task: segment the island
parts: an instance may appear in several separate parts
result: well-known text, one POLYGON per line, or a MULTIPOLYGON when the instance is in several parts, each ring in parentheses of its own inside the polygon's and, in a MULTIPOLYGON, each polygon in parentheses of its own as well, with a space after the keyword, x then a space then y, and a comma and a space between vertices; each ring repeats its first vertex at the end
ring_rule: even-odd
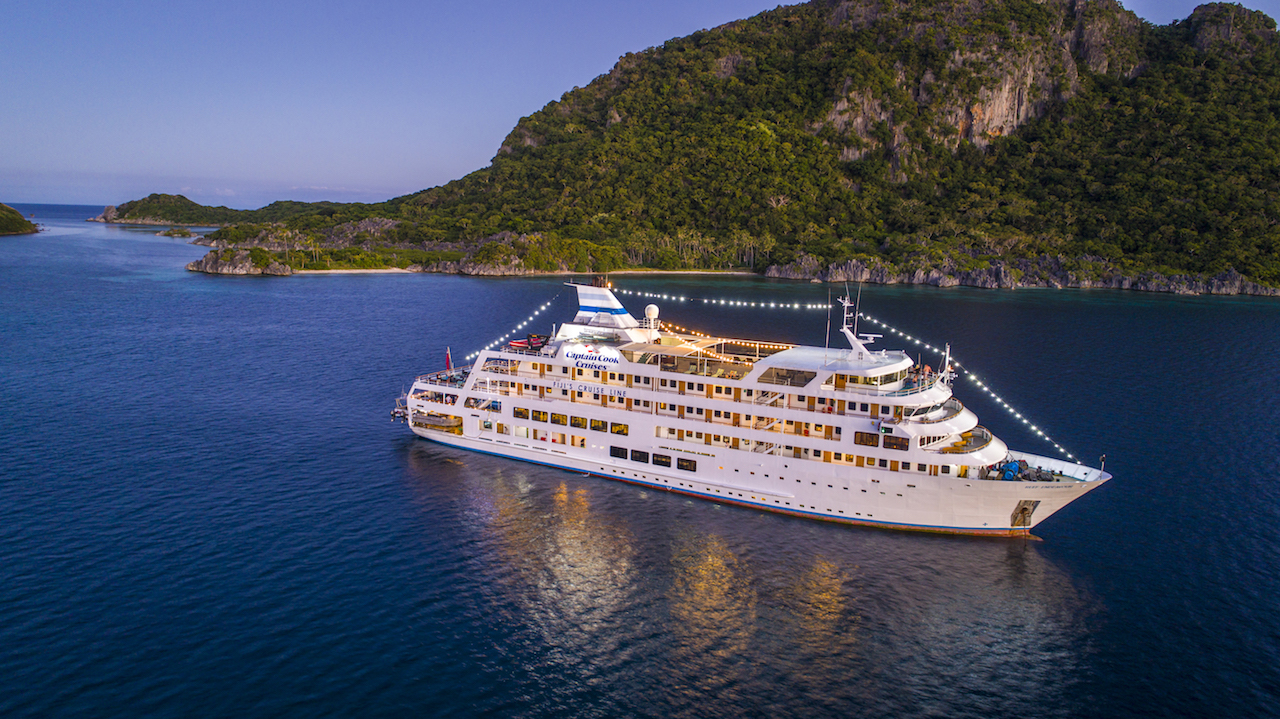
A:
POLYGON ((7 205, 0 204, 0 235, 7 235, 30 234, 39 232, 39 227, 25 218, 19 211, 7 205))
POLYGON ((628 268, 750 271, 777 278, 992 287, 1107 287, 1165 292, 1276 295, 1280 286, 1280 45, 1274 19, 1236 4, 1210 3, 1166 27, 1147 24, 1113 0, 851 0, 835 3, 822 0, 769 11, 622 56, 612 70, 517 122, 488 166, 444 185, 378 203, 274 203, 254 211, 202 206, 178 195, 154 195, 106 210, 102 220, 219 226, 199 241, 217 250, 189 268, 210 273, 285 266, 291 271, 391 268, 467 273, 605 272, 628 268))

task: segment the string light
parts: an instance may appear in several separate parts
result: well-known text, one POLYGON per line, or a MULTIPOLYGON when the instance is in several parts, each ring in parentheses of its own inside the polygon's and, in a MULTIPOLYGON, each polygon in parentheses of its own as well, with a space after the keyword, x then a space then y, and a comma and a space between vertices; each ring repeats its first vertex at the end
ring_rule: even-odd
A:
POLYGON ((813 310, 826 310, 832 306, 825 303, 770 302, 719 298, 678 296, 619 288, 613 288, 616 293, 630 295, 638 297, 667 300, 679 302, 695 302, 707 305, 778 309, 813 310))
MULTIPOLYGON (((1003 408, 1011 414, 1031 431, 1050 444, 1063 455, 1069 459, 1079 463, 1078 459, 1061 445, 1056 442, 1040 428, 1033 424, 1020 413, 1011 405, 980 380, 977 375, 965 368, 965 376, 1003 408)), ((872 322, 886 330, 933 351, 943 351, 908 335, 889 325, 864 313, 860 313, 860 317, 872 322)), ((951 356, 951 364, 957 368, 964 368, 963 363, 951 356)))
POLYGON ((554 301, 559 297, 561 293, 557 293, 553 298, 540 306, 527 318, 510 331, 494 340, 480 349, 467 355, 463 361, 471 360, 478 356, 483 351, 489 350, 506 342, 510 337, 518 332, 532 322, 536 317, 549 308, 554 301))

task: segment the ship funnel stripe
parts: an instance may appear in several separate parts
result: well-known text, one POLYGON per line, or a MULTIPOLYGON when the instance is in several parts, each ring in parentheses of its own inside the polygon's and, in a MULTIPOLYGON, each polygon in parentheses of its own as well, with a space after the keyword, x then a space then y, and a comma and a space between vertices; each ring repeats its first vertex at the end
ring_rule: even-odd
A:
POLYGON ((616 314, 628 314, 628 311, 624 307, 612 308, 581 305, 580 304, 579 311, 582 312, 616 314))

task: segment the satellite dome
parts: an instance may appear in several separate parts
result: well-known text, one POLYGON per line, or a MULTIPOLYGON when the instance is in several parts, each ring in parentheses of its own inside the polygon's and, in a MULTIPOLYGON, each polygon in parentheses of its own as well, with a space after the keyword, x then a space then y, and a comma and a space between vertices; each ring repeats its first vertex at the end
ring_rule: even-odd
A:
POLYGON ((659 314, 659 309, 657 305, 653 304, 648 304, 645 309, 645 314, 646 318, 651 319, 656 319, 659 314))

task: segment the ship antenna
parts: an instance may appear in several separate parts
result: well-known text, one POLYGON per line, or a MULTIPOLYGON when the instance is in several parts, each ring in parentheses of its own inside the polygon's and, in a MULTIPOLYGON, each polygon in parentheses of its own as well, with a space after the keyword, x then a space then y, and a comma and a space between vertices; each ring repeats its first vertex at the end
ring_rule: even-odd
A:
POLYGON ((859 287, 859 291, 856 298, 855 305, 855 311, 853 332, 856 337, 857 335, 858 320, 860 315, 860 301, 863 285, 860 280, 859 287))
POLYGON ((828 289, 827 318, 826 329, 826 344, 824 350, 824 366, 827 360, 826 351, 829 350, 830 344, 831 314, 832 305, 831 302, 831 290, 829 286, 828 289))

